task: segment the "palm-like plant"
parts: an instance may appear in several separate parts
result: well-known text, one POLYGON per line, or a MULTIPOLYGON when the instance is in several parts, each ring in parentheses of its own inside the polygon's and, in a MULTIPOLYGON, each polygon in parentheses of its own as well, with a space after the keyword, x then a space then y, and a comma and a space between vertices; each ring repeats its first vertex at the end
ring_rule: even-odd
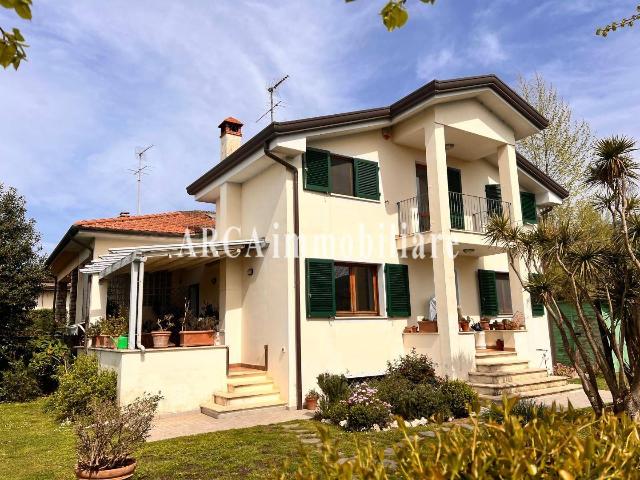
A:
POLYGON ((525 290, 545 304, 548 316, 557 327, 565 350, 571 359, 595 412, 602 412, 604 404, 597 385, 597 373, 602 374, 614 400, 614 409, 619 412, 625 411, 640 421, 640 261, 640 218, 637 214, 638 199, 636 186, 638 166, 632 155, 635 150, 635 141, 625 137, 612 137, 596 142, 596 161, 588 168, 585 184, 598 189, 599 195, 591 206, 575 207, 571 215, 552 215, 542 221, 533 230, 514 225, 506 218, 495 216, 490 220, 486 234, 489 242, 505 249, 513 271, 517 273, 525 290), (576 319, 568 318, 559 306, 561 302, 568 302, 576 309, 576 319), (523 262, 529 275, 525 279, 517 265, 523 262), (597 324, 592 323, 586 310, 592 310, 597 324), (614 358, 621 367, 616 372, 614 358))

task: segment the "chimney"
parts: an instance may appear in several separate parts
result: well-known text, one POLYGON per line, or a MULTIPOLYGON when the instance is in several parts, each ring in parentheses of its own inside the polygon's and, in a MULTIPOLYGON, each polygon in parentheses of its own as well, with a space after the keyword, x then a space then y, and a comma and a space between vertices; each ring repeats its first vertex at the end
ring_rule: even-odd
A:
POLYGON ((240 147, 242 140, 242 131, 241 129, 243 125, 240 121, 232 117, 228 117, 219 125, 220 131, 220 160, 224 159, 240 147))
POLYGON ((126 211, 122 211, 121 213, 120 211, 119 217, 128 217, 130 216, 130 212, 126 211))

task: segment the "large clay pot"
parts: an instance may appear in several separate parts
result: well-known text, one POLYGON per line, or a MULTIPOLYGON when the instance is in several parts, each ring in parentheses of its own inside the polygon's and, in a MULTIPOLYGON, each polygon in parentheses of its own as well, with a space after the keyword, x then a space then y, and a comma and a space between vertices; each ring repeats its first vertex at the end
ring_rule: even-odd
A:
POLYGON ((469 332, 471 330, 470 327, 470 323, 466 321, 462 322, 459 322, 459 324, 461 331, 465 332, 469 332))
POLYGON ((214 345, 214 336, 215 332, 212 330, 206 330, 202 331, 179 331, 179 343, 181 347, 200 346, 210 346, 214 345))
POLYGON ((426 333, 436 333, 438 332, 438 328, 437 321, 418 321, 419 328, 419 332, 426 333))
POLYGON ((79 479, 112 480, 123 480, 131 478, 133 475, 137 466, 137 463, 134 459, 129 465, 122 467, 107 470, 91 471, 83 470, 76 468, 76 478, 79 479))
POLYGON ((309 410, 315 411, 317 409, 318 399, 316 398, 306 398, 306 408, 309 410))
POLYGON ((92 337, 92 346, 95 348, 101 348, 114 349, 115 345, 113 341, 110 336, 106 335, 99 335, 92 337))
POLYGON ((169 343, 171 332, 165 331, 157 331, 151 333, 153 341, 153 348, 167 348, 169 343))

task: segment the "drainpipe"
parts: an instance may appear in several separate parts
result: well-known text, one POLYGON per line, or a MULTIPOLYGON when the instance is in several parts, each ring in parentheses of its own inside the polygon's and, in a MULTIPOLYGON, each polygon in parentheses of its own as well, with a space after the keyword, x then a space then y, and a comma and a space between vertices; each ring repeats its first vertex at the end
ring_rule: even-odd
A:
POLYGON ((144 297, 143 289, 144 281, 145 259, 141 259, 139 263, 138 272, 137 288, 138 288, 137 306, 136 323, 136 346, 143 354, 146 350, 142 343, 141 339, 142 331, 142 327, 143 295, 144 297))
POLYGON ((269 140, 264 144, 264 151, 265 155, 286 168, 292 174, 293 182, 293 205, 295 244, 294 270, 295 304, 295 352, 296 374, 296 404, 298 410, 302 409, 302 394, 301 355, 301 316, 300 299, 301 295, 300 280, 299 235, 300 235, 299 220, 298 172, 297 168, 271 152, 269 148, 269 140))

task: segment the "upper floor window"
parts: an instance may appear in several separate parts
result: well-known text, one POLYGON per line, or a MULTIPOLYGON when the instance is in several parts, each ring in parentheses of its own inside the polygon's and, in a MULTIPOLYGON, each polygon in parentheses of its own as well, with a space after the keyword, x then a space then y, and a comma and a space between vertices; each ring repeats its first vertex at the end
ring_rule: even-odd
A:
POLYGON ((303 172, 304 188, 307 190, 351 196, 368 199, 379 200, 380 196, 378 166, 377 162, 333 154, 325 150, 308 148, 303 157, 303 172))

